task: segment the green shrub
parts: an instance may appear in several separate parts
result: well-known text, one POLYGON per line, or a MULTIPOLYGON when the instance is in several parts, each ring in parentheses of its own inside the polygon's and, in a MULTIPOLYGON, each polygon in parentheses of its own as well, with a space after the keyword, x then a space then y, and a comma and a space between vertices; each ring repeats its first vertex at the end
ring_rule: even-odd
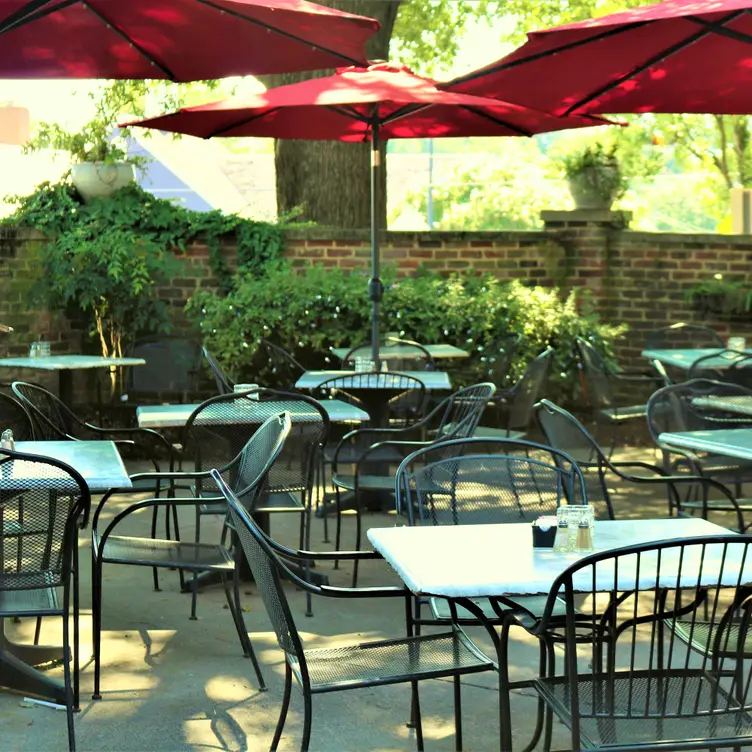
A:
MULTIPOLYGON (((599 340, 608 354, 610 344, 623 330, 600 323, 586 295, 573 291, 562 301, 557 291, 475 274, 455 274, 447 279, 421 269, 414 277, 394 279, 394 269, 385 273, 382 332, 392 331, 425 343, 447 342, 472 352, 470 359, 452 362, 450 368, 455 385, 468 384, 488 378, 488 366, 483 360, 486 348, 495 340, 511 333, 520 333, 523 337, 511 377, 519 377, 528 361, 549 345, 556 353, 548 394, 569 401, 578 387, 574 357, 574 338, 581 335, 599 340)), ((339 360, 327 355, 329 348, 367 343, 370 339, 370 303, 366 296, 366 276, 313 265, 299 276, 285 262, 268 266, 264 276, 237 279, 233 292, 226 296, 206 291, 196 293, 187 308, 199 327, 207 346, 235 378, 273 384, 273 379, 263 358, 257 355, 259 338, 266 338, 288 350, 309 368, 336 368, 339 360)))

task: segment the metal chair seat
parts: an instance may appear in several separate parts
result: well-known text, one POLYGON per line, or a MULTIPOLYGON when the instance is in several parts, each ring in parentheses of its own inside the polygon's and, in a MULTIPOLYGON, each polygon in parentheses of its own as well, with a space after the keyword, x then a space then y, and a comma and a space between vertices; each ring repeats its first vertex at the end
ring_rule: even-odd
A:
MULTIPOLYGON (((305 657, 313 694, 337 689, 390 684, 404 682, 417 678, 424 679, 455 675, 458 670, 466 673, 486 671, 492 666, 491 662, 460 630, 452 632, 365 643, 334 648, 305 650, 305 657)), ((288 655, 290 666, 297 681, 302 685, 299 665, 295 657, 288 655)))
POLYGON ((95 544, 102 562, 151 566, 166 566, 189 570, 196 569, 201 571, 212 570, 232 572, 234 568, 233 560, 230 552, 222 546, 181 541, 110 535, 105 542, 104 547, 100 549, 99 536, 95 534, 95 544))
MULTIPOLYGON (((521 622, 530 618, 527 612, 537 616, 542 614, 547 600, 547 596, 530 596, 510 599, 524 609, 525 613, 514 612, 515 618, 521 622)), ((446 599, 438 598, 430 598, 429 603, 434 619, 442 621, 450 621, 452 617, 449 603, 446 599)), ((487 598, 473 598, 472 600, 481 610, 486 618, 492 621, 498 620, 498 615, 487 598)), ((470 622, 477 624, 478 618, 464 607, 457 607, 456 611, 459 623, 470 622)), ((565 613, 565 602, 558 600, 552 615, 564 617, 565 613)))
POLYGON ((482 426, 478 426, 473 433, 473 438, 507 439, 519 439, 525 436, 525 431, 508 430, 501 428, 497 428, 482 426))
MULTIPOLYGON (((729 748, 738 740, 748 746, 752 732, 752 715, 721 690, 712 676, 699 670, 678 670, 619 672, 608 681, 599 674, 583 676, 577 680, 580 708, 580 735, 583 748, 616 749, 656 748, 656 740, 660 740, 659 746, 671 748, 671 741, 679 743, 692 739, 719 742, 727 739, 729 748), (609 708, 613 709, 614 716, 598 718, 598 707, 593 705, 593 698, 607 698, 609 708), (700 710, 694 715, 687 713, 688 697, 700 710)), ((570 679, 563 677, 535 679, 537 689, 566 724, 571 716, 570 696, 570 679)))
MULTIPOLYGON (((338 464, 356 464, 366 450, 370 449, 371 443, 364 443, 360 445, 344 445, 340 447, 337 456, 337 460, 338 464)), ((376 462, 391 462, 400 463, 404 458, 404 453, 400 453, 395 447, 385 446, 377 449, 369 453, 369 460, 376 462)), ((327 463, 331 463, 334 458, 337 448, 337 444, 331 444, 325 448, 324 456, 327 463)))
MULTIPOLYGON (((358 487, 360 490, 373 491, 381 491, 394 492, 394 477, 373 475, 358 475, 358 487)), ((332 481, 333 485, 341 489, 355 491, 355 476, 340 474, 338 473, 332 476, 332 481)))
POLYGON ((13 589, 13 580, 17 578, 13 575, 0 576, 0 618, 6 614, 16 616, 53 614, 61 614, 62 612, 57 590, 46 573, 37 573, 31 578, 27 575, 23 576, 24 589, 13 589))
MULTIPOLYGON (((667 621, 667 624, 679 638, 699 652, 705 654, 712 650, 714 643, 718 638, 718 626, 708 622, 696 620, 678 620, 674 621, 667 621)), ((737 647, 740 635, 738 621, 732 621, 724 631, 721 639, 732 651, 737 647)), ((752 656, 752 635, 747 630, 744 639, 744 652, 747 658, 752 656)))
POLYGON ((647 413, 647 404, 634 405, 619 407, 606 408, 599 411, 599 415, 609 421, 617 423, 621 421, 632 420, 639 418, 646 417, 647 413))
POLYGON ((284 491, 263 494, 253 506, 253 512, 301 512, 305 511, 305 505, 297 493, 284 491))

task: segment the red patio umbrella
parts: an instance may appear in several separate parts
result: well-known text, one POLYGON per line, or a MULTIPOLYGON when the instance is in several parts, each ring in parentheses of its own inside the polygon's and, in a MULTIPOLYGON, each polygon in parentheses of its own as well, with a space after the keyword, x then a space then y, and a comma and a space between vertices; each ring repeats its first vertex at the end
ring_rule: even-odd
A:
POLYGON ((301 0, 0 0, 0 78, 77 78, 166 79, 180 82, 248 74, 258 75, 335 67, 344 64, 357 64, 365 62, 364 44, 380 27, 376 20, 343 12, 301 0))
POLYGON ((558 114, 668 112, 732 114, 752 114, 752 0, 669 0, 659 4, 641 7, 595 19, 528 34, 527 43, 501 60, 445 84, 448 90, 500 98, 558 114))
POLYGON ((345 68, 330 76, 279 87, 242 99, 230 99, 183 109, 173 113, 128 124, 208 138, 219 136, 234 137, 243 136, 346 141, 355 142, 370 141, 372 146, 371 206, 372 277, 369 283, 369 296, 373 303, 372 332, 373 359, 378 367, 379 314, 382 286, 379 276, 380 262, 375 218, 377 177, 380 141, 396 138, 409 138, 487 136, 529 136, 548 131, 605 124, 609 122, 597 117, 559 117, 506 102, 441 91, 432 80, 415 75, 406 67, 383 63, 364 68, 345 68))

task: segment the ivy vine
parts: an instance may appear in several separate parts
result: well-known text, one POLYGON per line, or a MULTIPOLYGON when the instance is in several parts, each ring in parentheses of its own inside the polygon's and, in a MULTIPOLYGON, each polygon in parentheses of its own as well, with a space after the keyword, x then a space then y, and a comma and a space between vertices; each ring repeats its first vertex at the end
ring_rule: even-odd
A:
POLYGON ((237 271, 258 276, 269 262, 281 257, 285 242, 282 225, 258 221, 219 211, 200 212, 189 210, 169 200, 157 198, 134 183, 120 190, 112 196, 84 203, 73 186, 65 182, 54 184, 42 183, 31 195, 11 199, 18 204, 16 211, 1 222, 6 225, 30 227, 39 230, 53 240, 67 235, 80 237, 82 243, 101 227, 116 231, 137 232, 141 238, 166 250, 172 248, 184 251, 189 243, 202 236, 206 239, 212 271, 222 292, 229 293, 234 287, 234 274, 223 254, 222 241, 229 236, 234 236, 237 258, 237 271))

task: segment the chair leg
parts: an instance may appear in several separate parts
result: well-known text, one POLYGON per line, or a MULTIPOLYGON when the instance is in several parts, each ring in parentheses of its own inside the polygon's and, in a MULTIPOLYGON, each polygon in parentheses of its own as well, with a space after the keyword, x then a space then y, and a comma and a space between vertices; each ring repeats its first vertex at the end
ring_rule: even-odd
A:
POLYGON ((508 672, 508 646, 511 623, 509 619, 505 619, 499 634, 497 648, 499 671, 499 695, 500 729, 501 749, 510 752, 512 748, 512 741, 510 695, 510 690, 508 672))
MULTIPOLYGON (((159 506, 153 506, 152 516, 151 535, 153 539, 157 537, 157 530, 159 506)), ((158 570, 157 566, 152 568, 153 582, 154 591, 160 591, 158 570)), ((169 521, 166 525, 167 538, 169 539, 169 521)))
POLYGON ((43 617, 39 616, 36 619, 35 631, 34 636, 34 640, 33 645, 38 645, 39 644, 42 622, 43 617))
POLYGON ((197 620, 197 614, 196 616, 197 607, 198 585, 198 573, 194 572, 192 576, 191 595, 191 610, 189 618, 191 620, 197 620))
POLYGON ((270 752, 276 752, 282 733, 284 727, 289 706, 291 692, 292 678, 292 673, 289 664, 286 664, 284 692, 281 709, 277 725, 270 749, 270 752))
MULTIPOLYGON (((356 493, 355 505, 356 517, 356 535, 355 550, 360 550, 361 540, 361 515, 356 493)), ((353 588, 357 587, 359 561, 356 559, 354 563, 352 586, 353 588)))
MULTIPOLYGON (((303 526, 301 533, 301 541, 303 549, 310 551, 310 540, 312 517, 312 513, 311 500, 304 495, 303 499, 304 503, 304 510, 301 516, 301 522, 303 526)), ((306 590, 306 609, 305 614, 308 618, 313 616, 312 605, 312 596, 310 592, 306 590)), ((311 564, 310 560, 306 560, 305 567, 305 572, 306 580, 310 581, 311 564)))
MULTIPOLYGON (((340 495, 340 491, 337 486, 335 489, 335 504, 336 518, 335 541, 335 551, 339 551, 341 548, 341 514, 340 495)), ((334 569, 339 569, 339 560, 336 559, 334 565, 334 569)))
POLYGON ((411 681, 412 699, 412 706, 411 715, 415 720, 416 746, 418 752, 423 752, 424 748, 423 734, 418 685, 418 681, 411 681))
POLYGON ((75 752, 76 746, 75 741, 74 714, 74 702, 71 678, 70 644, 70 640, 68 620, 68 610, 66 607, 63 622, 64 665, 64 677, 66 701, 66 714, 69 752, 75 752))
POLYGON ((227 578, 223 576, 222 581, 230 612, 238 634, 243 650, 245 656, 251 659, 257 678, 260 691, 266 691, 267 688, 256 656, 243 619, 239 593, 239 575, 236 567, 233 577, 233 587, 231 592, 227 578))
POLYGON ((102 610, 102 562, 93 553, 92 558, 92 604, 93 638, 94 676, 94 691, 92 697, 93 700, 101 700, 100 684, 101 662, 101 632, 102 610))
POLYGON ((312 696, 308 687, 304 687, 304 717, 303 732, 301 744, 301 752, 309 752, 312 722, 312 696))
POLYGON ((73 549, 73 663, 73 710, 78 713, 80 709, 80 628, 79 624, 80 612, 79 571, 79 560, 78 547, 76 544, 73 549))
POLYGON ((457 752, 461 752, 463 748, 462 727, 461 693, 461 687, 460 676, 456 675, 454 678, 454 701, 455 723, 455 748, 457 752))

